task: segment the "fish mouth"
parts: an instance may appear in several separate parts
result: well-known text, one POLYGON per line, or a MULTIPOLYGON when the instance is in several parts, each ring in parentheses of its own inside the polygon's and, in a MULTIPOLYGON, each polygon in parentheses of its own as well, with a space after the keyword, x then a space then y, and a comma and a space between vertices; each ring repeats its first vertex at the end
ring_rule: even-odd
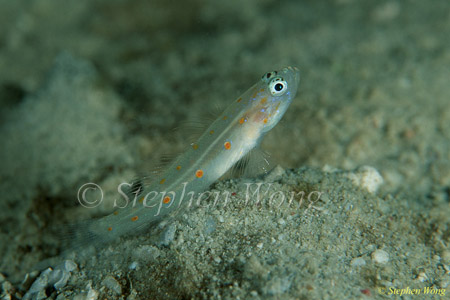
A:
POLYGON ((300 72, 298 68, 296 67, 292 67, 292 71, 294 72, 294 79, 297 84, 299 84, 300 80, 300 72))
POLYGON ((295 83, 298 85, 300 81, 300 72, 298 68, 290 66, 283 69, 283 73, 292 73, 292 77, 293 77, 295 83))

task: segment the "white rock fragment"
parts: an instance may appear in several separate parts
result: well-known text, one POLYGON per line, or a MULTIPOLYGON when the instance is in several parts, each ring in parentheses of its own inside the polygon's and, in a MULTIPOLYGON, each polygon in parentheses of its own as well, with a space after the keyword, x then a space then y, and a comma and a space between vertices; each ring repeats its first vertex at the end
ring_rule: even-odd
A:
POLYGON ((47 297, 45 292, 46 288, 52 286, 56 289, 59 290, 64 287, 67 283, 71 275, 71 271, 75 270, 77 267, 76 263, 70 260, 65 260, 60 264, 56 266, 54 270, 50 268, 43 271, 36 279, 31 286, 25 295, 23 299, 44 299, 47 297))
POLYGON ((138 265, 139 264, 135 261, 134 261, 127 267, 131 270, 133 270, 137 269, 138 265))
POLYGON ((346 173, 345 176, 352 180, 353 184, 361 187, 365 189, 371 193, 375 193, 383 182, 383 178, 378 171, 374 168, 370 166, 363 166, 354 171, 346 173))
POLYGON ((42 298, 42 293, 43 291, 45 296, 45 290, 49 284, 48 279, 48 277, 53 270, 51 268, 47 268, 49 269, 44 270, 39 276, 33 283, 30 288, 24 296, 23 299, 27 300, 28 299, 46 299, 44 298, 46 297, 42 298))
POLYGON ((105 278, 102 282, 102 284, 110 290, 114 292, 115 294, 120 295, 122 294, 122 289, 120 284, 113 276, 109 275, 105 277, 105 278))
POLYGON ((70 277, 70 273, 66 272, 61 271, 63 270, 57 269, 50 274, 49 278, 49 282, 54 282, 54 286, 56 289, 60 289, 65 286, 70 277))
POLYGON ((357 257, 357 258, 352 259, 350 263, 351 266, 355 268, 357 267, 361 267, 366 265, 366 264, 365 260, 361 257, 357 257))
POLYGON ((98 294, 99 294, 96 290, 92 289, 91 282, 89 282, 86 286, 87 293, 85 293, 79 294, 73 297, 73 300, 97 300, 98 298, 98 294))
POLYGON ((375 263, 382 264, 386 264, 389 260, 389 255, 386 251, 379 249, 372 253, 372 259, 375 263))
POLYGON ((176 230, 176 226, 173 224, 171 224, 166 227, 166 229, 162 233, 160 237, 159 243, 161 246, 165 246, 167 247, 171 244, 175 237, 176 230))
POLYGON ((423 282, 428 280, 428 277, 425 272, 420 272, 417 277, 417 280, 421 282, 423 282))
POLYGON ((132 251, 132 258, 138 262, 149 263, 154 262, 160 255, 160 250, 157 248, 153 246, 147 245, 142 245, 132 251))
POLYGON ((71 275, 70 271, 71 272, 77 268, 77 267, 76 263, 70 260, 65 260, 65 261, 56 267, 54 271, 50 274, 49 279, 49 283, 54 286, 58 290, 64 287, 67 283, 71 275))
POLYGON ((444 250, 441 254, 441 258, 443 263, 448 264, 450 264, 450 250, 444 250))
POLYGON ((96 300, 98 297, 99 293, 95 290, 92 288, 91 283, 92 282, 89 282, 86 288, 88 289, 88 292, 86 296, 86 300, 96 300))

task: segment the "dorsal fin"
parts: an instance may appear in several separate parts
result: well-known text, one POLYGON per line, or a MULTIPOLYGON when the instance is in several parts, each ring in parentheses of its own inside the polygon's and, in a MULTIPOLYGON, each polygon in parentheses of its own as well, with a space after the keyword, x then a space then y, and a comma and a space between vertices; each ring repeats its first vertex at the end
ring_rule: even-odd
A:
POLYGON ((214 120, 210 120, 209 118, 196 118, 195 120, 187 121, 183 122, 181 125, 174 128, 173 131, 176 134, 185 137, 187 144, 189 144, 197 141, 200 136, 205 132, 208 127, 214 120))

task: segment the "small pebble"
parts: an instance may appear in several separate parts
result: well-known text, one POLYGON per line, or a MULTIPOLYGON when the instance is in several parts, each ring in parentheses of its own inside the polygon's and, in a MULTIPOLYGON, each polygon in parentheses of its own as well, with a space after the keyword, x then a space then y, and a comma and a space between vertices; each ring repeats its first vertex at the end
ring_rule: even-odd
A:
POLYGON ((425 272, 420 272, 418 275, 417 280, 421 282, 423 282, 427 280, 428 280, 428 278, 425 272))
MULTIPOLYGON (((72 299, 75 300, 97 300, 98 298, 98 294, 99 294, 96 290, 92 289, 91 283, 89 282, 86 286, 86 288, 85 289, 89 292, 85 293, 85 292, 74 296, 72 299)), ((64 299, 66 299, 65 297, 64 299)))
POLYGON ((48 279, 49 275, 54 271, 50 268, 48 268, 42 272, 41 273, 36 279, 33 283, 30 288, 24 296, 23 299, 44 299, 42 298, 41 298, 43 290, 45 293, 45 290, 49 284, 48 279))
POLYGON ((168 247, 174 239, 176 230, 176 226, 174 224, 170 224, 161 235, 159 244, 162 246, 164 246, 168 247))
POLYGON ((55 288, 59 290, 65 286, 71 275, 69 272, 64 272, 63 270, 57 269, 50 274, 49 278, 49 282, 52 283, 55 288))
POLYGON ((209 235, 214 232, 216 228, 216 224, 214 218, 212 217, 208 217, 205 223, 205 234, 208 235, 209 235))
POLYGON ((365 266, 366 264, 365 260, 361 257, 357 257, 357 258, 352 259, 350 265, 353 267, 358 267, 365 266))
POLYGON ((450 264, 450 250, 444 250, 441 254, 441 258, 443 262, 444 263, 446 264, 450 264))
POLYGON ((374 168, 370 166, 363 166, 352 172, 346 173, 345 176, 352 180, 353 184, 361 187, 365 189, 371 193, 375 193, 383 182, 383 178, 378 171, 374 168))
POLYGON ((105 278, 102 282, 102 284, 110 290, 114 292, 115 294, 120 295, 122 294, 122 289, 120 284, 119 283, 113 276, 109 275, 105 277, 105 278))
POLYGON ((386 251, 378 249, 372 253, 372 258, 374 262, 380 264, 384 264, 388 262, 389 260, 389 255, 386 251))
POLYGON ((132 251, 132 258, 137 261, 140 262, 144 262, 144 264, 150 262, 154 262, 160 255, 160 250, 157 248, 153 246, 147 245, 142 245, 132 251))
POLYGON ((130 270, 134 270, 138 267, 138 263, 135 261, 131 263, 128 267, 130 270))
POLYGON ((77 264, 74 261, 70 260, 66 260, 61 264, 61 268, 66 271, 69 272, 70 272, 76 269, 77 268, 77 264))
POLYGON ((86 295, 86 300, 96 300, 98 297, 99 293, 95 290, 92 288, 91 283, 87 283, 89 284, 85 287, 88 289, 87 297, 86 295))

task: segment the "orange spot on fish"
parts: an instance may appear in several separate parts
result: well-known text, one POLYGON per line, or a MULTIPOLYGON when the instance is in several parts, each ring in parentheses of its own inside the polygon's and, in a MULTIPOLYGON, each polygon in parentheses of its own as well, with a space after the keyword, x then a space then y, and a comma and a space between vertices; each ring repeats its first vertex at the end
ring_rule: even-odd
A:
POLYGON ((265 97, 260 100, 260 104, 265 104, 267 101, 267 97, 265 97))
POLYGON ((192 143, 192 147, 195 151, 196 150, 198 149, 198 145, 194 143, 193 145, 192 143))
POLYGON ((224 115, 223 120, 226 120, 227 118, 227 116, 225 116, 224 115))
POLYGON ((164 204, 168 204, 171 200, 172 199, 168 196, 167 196, 163 198, 163 202, 164 204))
POLYGON ((244 117, 239 120, 239 124, 243 124, 246 120, 244 117))
POLYGON ((144 202, 145 197, 141 197, 143 198, 140 198, 139 202, 142 203, 144 202))
POLYGON ((160 184, 164 184, 166 180, 165 178, 161 180, 160 183, 160 184))
POLYGON ((261 94, 263 91, 264 93, 264 89, 260 89, 261 94))
POLYGON ((212 130, 208 133, 210 133, 210 135, 214 134, 214 130, 212 130))
POLYGON ((108 227, 108 231, 112 231, 112 227, 108 227))
POLYGON ((263 118, 263 122, 265 125, 268 121, 268 119, 266 117, 264 120, 263 118))
POLYGON ((118 215, 120 213, 118 211, 114 211, 113 213, 114 215, 118 215))
POLYGON ((204 174, 203 170, 199 169, 200 170, 197 170, 195 174, 197 178, 202 178, 204 174))
POLYGON ((237 101, 238 103, 242 101, 242 98, 239 98, 237 101))
POLYGON ((252 98, 255 98, 257 96, 258 92, 259 91, 255 91, 253 95, 252 94, 252 98))
POLYGON ((227 141, 227 142, 224 143, 224 147, 227 151, 228 150, 231 148, 231 143, 227 141))
POLYGON ((138 220, 138 216, 135 216, 131 218, 131 222, 132 220, 133 222, 138 220))
POLYGON ((179 164, 176 168, 176 170, 180 170, 181 168, 181 166, 179 164))

